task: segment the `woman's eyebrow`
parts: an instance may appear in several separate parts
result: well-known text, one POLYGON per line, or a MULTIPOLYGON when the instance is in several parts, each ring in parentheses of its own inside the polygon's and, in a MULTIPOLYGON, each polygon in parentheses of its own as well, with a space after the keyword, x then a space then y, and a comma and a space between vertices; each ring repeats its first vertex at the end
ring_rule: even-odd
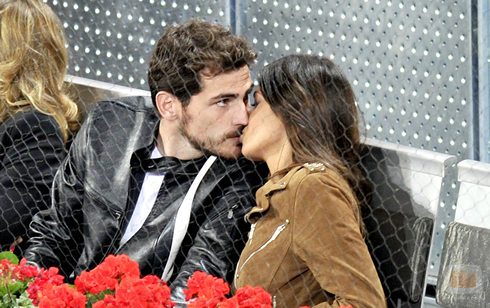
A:
POLYGON ((257 87, 256 85, 252 84, 248 90, 247 91, 245 95, 247 96, 251 93, 255 91, 257 87))

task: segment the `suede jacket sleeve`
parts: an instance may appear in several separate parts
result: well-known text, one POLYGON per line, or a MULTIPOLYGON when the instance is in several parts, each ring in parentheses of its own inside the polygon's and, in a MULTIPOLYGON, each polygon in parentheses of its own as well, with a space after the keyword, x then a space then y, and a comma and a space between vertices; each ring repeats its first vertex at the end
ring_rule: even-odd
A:
MULTIPOLYGON (((63 138, 59 126, 54 118, 32 109, 15 114, 0 124, 0 235, 1 251, 7 250, 18 237, 22 237, 23 243, 18 247, 23 247, 27 242, 27 230, 32 217, 35 213, 48 207, 50 199, 49 192, 55 174, 65 155, 63 138)), ((20 254, 20 250, 15 252, 20 254)))
POLYGON ((386 307, 386 302, 380 282, 368 251, 360 232, 358 223, 352 207, 352 197, 346 194, 344 188, 338 184, 339 180, 319 173, 306 176, 298 186, 294 209, 296 219, 293 226, 293 247, 298 256, 305 262, 315 278, 324 290, 331 294, 336 294, 333 303, 322 303, 313 307, 338 307, 342 304, 357 307, 386 307))

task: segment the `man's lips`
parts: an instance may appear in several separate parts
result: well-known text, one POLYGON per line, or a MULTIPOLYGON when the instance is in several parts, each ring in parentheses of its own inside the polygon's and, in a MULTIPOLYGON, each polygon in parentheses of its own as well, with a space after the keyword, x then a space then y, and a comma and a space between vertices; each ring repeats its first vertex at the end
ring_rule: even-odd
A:
POLYGON ((247 127, 245 127, 240 133, 240 141, 243 142, 243 139, 246 132, 247 127))
POLYGON ((238 131, 234 131, 234 132, 229 133, 225 135, 227 139, 233 139, 237 138, 239 139, 241 137, 242 133, 238 131))
POLYGON ((240 139, 240 135, 238 134, 233 134, 235 135, 231 135, 227 136, 227 139, 240 139))

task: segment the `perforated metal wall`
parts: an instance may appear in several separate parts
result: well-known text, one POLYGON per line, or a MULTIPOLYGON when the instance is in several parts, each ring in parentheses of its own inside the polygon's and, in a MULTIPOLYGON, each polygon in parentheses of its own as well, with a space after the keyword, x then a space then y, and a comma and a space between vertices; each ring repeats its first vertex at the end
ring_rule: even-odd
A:
POLYGON ((167 1, 163 0, 137 1, 109 0, 95 1, 88 0, 64 1, 51 0, 46 3, 51 5, 62 21, 68 40, 70 59, 69 73, 73 75, 147 90, 147 75, 148 62, 154 47, 167 25, 187 20, 193 17, 200 17, 206 20, 229 24, 229 16, 228 1, 224 0, 200 1, 167 1))
MULTIPOLYGON (((152 1, 53 1, 49 2, 61 18, 68 36, 71 59, 69 73, 75 75, 147 90, 146 73, 149 58, 155 44, 166 26, 174 22, 183 22, 192 17, 201 17, 207 20, 235 26, 237 31, 251 41, 260 53, 257 68, 281 56, 293 53, 312 53, 330 57, 347 73, 356 91, 360 108, 364 113, 367 136, 396 143, 457 155, 459 159, 473 158, 473 130, 471 1, 386 1, 374 0, 354 1, 276 0, 152 1), (237 15, 230 14, 235 7, 237 15)), ((440 252, 446 223, 453 219, 454 205, 443 202, 436 225, 436 246, 432 250, 430 275, 437 276, 440 252)), ((456 181, 448 184, 448 201, 456 188, 456 181)))

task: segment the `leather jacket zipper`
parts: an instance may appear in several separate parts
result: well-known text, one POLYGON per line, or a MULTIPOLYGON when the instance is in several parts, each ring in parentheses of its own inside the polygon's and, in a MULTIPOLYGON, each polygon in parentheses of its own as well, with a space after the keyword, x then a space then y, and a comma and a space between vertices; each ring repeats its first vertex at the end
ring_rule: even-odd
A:
MULTIPOLYGON (((236 281, 239 275, 239 273, 247 263, 255 254, 259 252, 265 248, 278 237, 281 232, 286 228, 287 223, 279 226, 277 228, 271 238, 265 243, 250 255, 243 263, 239 269, 237 266, 236 272, 234 278, 234 282, 235 288, 237 288, 236 281)), ((250 239, 251 241, 253 235, 253 231, 251 230, 251 235, 250 239)), ((253 230, 255 229, 255 224, 253 224, 253 230)))

